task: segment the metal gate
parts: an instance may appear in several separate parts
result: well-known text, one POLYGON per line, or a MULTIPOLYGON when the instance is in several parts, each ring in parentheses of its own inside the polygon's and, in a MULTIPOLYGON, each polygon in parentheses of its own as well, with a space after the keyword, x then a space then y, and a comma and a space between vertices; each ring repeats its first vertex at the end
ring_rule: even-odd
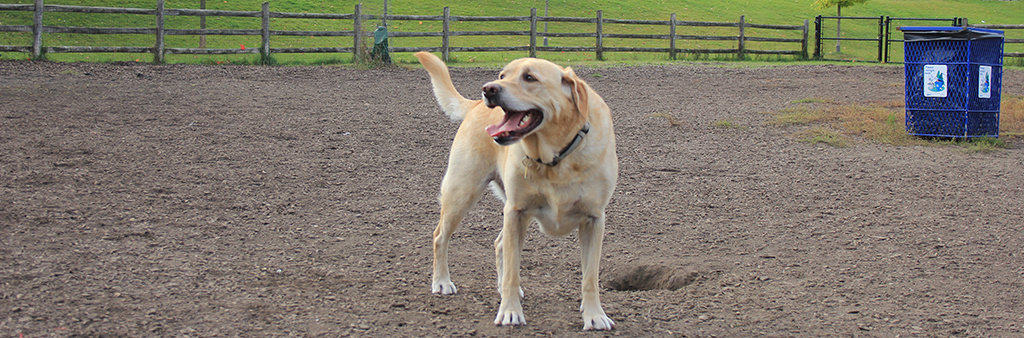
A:
MULTIPOLYGON (((902 44, 905 41, 902 39, 893 39, 892 34, 893 22, 895 22, 914 21, 950 22, 950 26, 956 27, 959 26, 965 26, 966 22, 965 18, 938 19, 916 18, 896 18, 886 16, 885 29, 886 33, 885 42, 885 50, 884 57, 882 60, 883 63, 889 63, 891 54, 890 49, 892 43, 898 43, 902 44)), ((911 25, 897 25, 896 30, 903 26, 921 26, 918 24, 911 25)), ((901 57, 896 60, 897 63, 902 63, 903 58, 901 57)), ((902 48, 898 49, 900 55, 902 55, 902 48)))
MULTIPOLYGON (((965 18, 936 19, 932 18, 902 18, 885 16, 873 17, 856 17, 820 16, 815 17, 815 48, 813 58, 820 60, 829 60, 824 58, 822 50, 822 41, 864 41, 873 42, 877 51, 873 60, 869 59, 860 60, 862 61, 886 63, 890 62, 890 48, 892 43, 902 43, 903 39, 892 39, 892 31, 894 22, 898 23, 908 21, 925 21, 948 22, 952 26, 961 26, 967 23, 965 18), (829 36, 823 36, 822 24, 830 20, 834 20, 837 24, 841 20, 867 20, 874 21, 878 27, 876 36, 871 37, 867 36, 855 37, 842 37, 837 33, 835 37, 829 36)), ((895 26, 897 30, 901 26, 895 26)), ((833 60, 842 60, 840 59, 830 59, 833 60)))

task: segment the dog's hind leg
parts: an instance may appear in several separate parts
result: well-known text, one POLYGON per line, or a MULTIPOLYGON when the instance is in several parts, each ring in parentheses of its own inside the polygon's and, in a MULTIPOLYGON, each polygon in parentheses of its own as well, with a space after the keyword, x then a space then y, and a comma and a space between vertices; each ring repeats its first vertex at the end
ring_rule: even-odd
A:
POLYGON ((438 224, 433 234, 433 249, 434 253, 433 272, 431 291, 436 294, 455 294, 457 290, 450 276, 448 258, 448 250, 452 235, 468 212, 478 202, 486 188, 490 178, 490 174, 457 169, 471 167, 465 162, 461 162, 451 158, 448 170, 442 182, 440 199, 441 205, 441 216, 438 224))

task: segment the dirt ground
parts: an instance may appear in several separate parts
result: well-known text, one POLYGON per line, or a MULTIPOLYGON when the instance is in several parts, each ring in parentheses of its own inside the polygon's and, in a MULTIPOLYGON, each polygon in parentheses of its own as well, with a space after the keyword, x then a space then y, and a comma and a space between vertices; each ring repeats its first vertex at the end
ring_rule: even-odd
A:
MULTIPOLYGON (((715 336, 1020 337, 1024 329, 1024 144, 1011 139, 1012 149, 980 154, 939 146, 896 147, 864 141, 843 149, 797 142, 790 134, 807 127, 770 125, 767 113, 793 106, 790 101, 817 98, 849 103, 903 100, 903 70, 899 67, 812 65, 742 68, 707 65, 680 65, 578 70, 613 109, 620 160, 619 184, 610 205, 601 280, 608 287, 618 274, 642 266, 660 266, 685 277, 689 284, 675 290, 602 290, 602 301, 618 327, 611 332, 583 333, 579 312, 579 249, 575 238, 548 238, 532 227, 524 255, 525 327, 503 328, 491 324, 498 306, 492 248, 501 220, 499 202, 488 196, 467 218, 452 243, 452 273, 460 294, 441 297, 430 293, 431 234, 440 212, 436 197, 456 127, 435 104, 426 73, 420 69, 353 70, 334 67, 280 67, 0 62, 0 337, 281 336, 439 337, 458 336, 715 336), (711 126, 726 119, 741 128, 711 126), (658 114, 674 115, 677 127, 658 114)), ((478 96, 480 86, 497 75, 496 69, 453 69, 455 85, 467 96, 478 96)), ((1024 95, 1024 71, 1005 71, 1002 95, 1024 95)))

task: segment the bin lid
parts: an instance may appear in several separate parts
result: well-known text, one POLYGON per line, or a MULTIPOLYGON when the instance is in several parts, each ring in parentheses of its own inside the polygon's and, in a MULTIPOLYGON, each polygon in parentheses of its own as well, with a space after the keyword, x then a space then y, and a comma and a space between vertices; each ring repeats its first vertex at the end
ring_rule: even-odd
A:
POLYGON ((956 40, 960 41, 967 40, 992 39, 997 38, 1002 39, 1004 36, 1003 31, 990 29, 976 28, 948 27, 899 27, 898 29, 904 32, 904 41, 943 41, 956 40))

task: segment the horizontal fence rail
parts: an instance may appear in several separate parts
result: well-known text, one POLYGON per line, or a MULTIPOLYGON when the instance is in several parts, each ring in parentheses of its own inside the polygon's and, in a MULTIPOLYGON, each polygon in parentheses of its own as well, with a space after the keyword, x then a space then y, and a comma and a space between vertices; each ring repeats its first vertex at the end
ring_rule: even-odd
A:
POLYGON ((448 61, 451 52, 524 51, 534 58, 538 51, 560 52, 595 52, 598 60, 604 60, 603 52, 639 52, 668 53, 672 60, 680 53, 701 54, 734 54, 742 60, 748 54, 794 55, 799 58, 807 58, 809 24, 807 19, 802 25, 771 25, 747 23, 742 15, 737 22, 678 21, 673 13, 668 20, 639 20, 605 19, 601 10, 592 18, 539 16, 535 7, 528 16, 452 16, 448 7, 443 8, 443 15, 365 15, 357 3, 352 14, 270 12, 268 2, 264 2, 260 11, 239 11, 196 9, 165 9, 163 0, 156 0, 157 9, 48 5, 44 5, 42 0, 35 0, 35 5, 13 4, 0 4, 0 10, 34 12, 33 26, 0 26, 0 32, 31 32, 34 36, 32 46, 0 45, 0 51, 31 53, 34 59, 39 59, 45 53, 153 53, 155 63, 163 63, 165 54, 259 54, 266 56, 275 53, 352 53, 357 61, 365 52, 365 39, 373 36, 373 32, 363 31, 363 23, 369 20, 441 21, 441 32, 391 32, 387 38, 441 37, 441 46, 410 47, 391 47, 392 52, 411 52, 422 51, 441 52, 444 59, 448 61), (156 27, 105 27, 43 26, 43 12, 62 12, 108 14, 127 14, 155 16, 156 27), (44 33, 156 35, 155 47, 125 46, 43 46, 42 37, 44 33), (262 36, 262 42, 259 49, 170 48, 165 45, 164 36, 198 35, 205 39, 205 35, 229 35, 262 36), (163 24, 166 16, 229 17, 262 18, 260 29, 166 29, 163 24), (337 19, 353 21, 352 31, 301 31, 271 30, 270 18, 293 19, 337 19), (352 47, 270 48, 270 36, 353 37, 352 47), (453 36, 529 36, 529 45, 520 46, 482 47, 452 47, 450 41, 453 36), (518 22, 529 23, 529 30, 501 31, 453 31, 450 25, 453 21, 468 22, 518 22), (607 33, 602 27, 607 24, 665 26, 665 34, 621 34, 607 33), (550 33, 537 30, 537 22, 573 23, 594 24, 594 31, 550 33), (605 45, 605 39, 639 39, 668 40, 665 47, 611 47, 605 45), (538 46, 537 37, 592 38, 595 43, 590 46, 538 46), (679 27, 724 27, 736 29, 737 35, 689 35, 676 33, 679 27), (681 48, 676 44, 681 41, 735 41, 736 48, 681 48), (802 38, 775 38, 750 36, 748 29, 795 31, 802 33, 802 38), (747 42, 765 42, 798 45, 791 50, 769 50, 748 48, 747 42))

